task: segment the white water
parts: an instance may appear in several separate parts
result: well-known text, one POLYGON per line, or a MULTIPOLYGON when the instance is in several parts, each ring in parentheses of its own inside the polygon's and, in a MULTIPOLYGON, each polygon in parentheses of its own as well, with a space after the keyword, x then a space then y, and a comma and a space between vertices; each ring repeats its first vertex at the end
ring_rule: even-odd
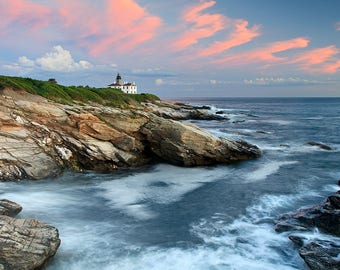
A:
MULTIPOLYGON (((282 214, 322 202, 328 195, 338 190, 337 181, 340 177, 339 165, 340 145, 338 138, 339 123, 335 104, 311 103, 271 103, 267 100, 261 101, 217 100, 213 110, 224 110, 231 121, 194 121, 199 125, 208 129, 218 136, 246 140, 260 146, 264 154, 259 159, 222 166, 193 168, 182 168, 161 164, 150 167, 102 174, 87 173, 83 174, 67 173, 59 178, 34 182, 0 183, 0 196, 20 203, 24 209, 19 217, 40 219, 59 228, 62 244, 47 270, 91 270, 95 269, 114 270, 148 270, 152 269, 179 270, 278 270, 307 269, 294 246, 288 238, 288 233, 275 233, 274 221, 282 214), (305 145, 309 141, 323 142, 333 147, 332 152, 305 145)), ((339 242, 339 239, 314 230, 300 235, 308 239, 321 238, 339 242)))

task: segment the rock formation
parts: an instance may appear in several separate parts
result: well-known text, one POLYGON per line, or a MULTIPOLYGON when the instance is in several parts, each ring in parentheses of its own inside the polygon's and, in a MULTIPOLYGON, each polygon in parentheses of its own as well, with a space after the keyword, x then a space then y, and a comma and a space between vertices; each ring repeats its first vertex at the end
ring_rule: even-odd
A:
MULTIPOLYGON (((284 215, 277 220, 276 227, 276 231, 280 232, 287 231, 307 231, 316 228, 326 233, 332 234, 338 237, 340 236, 340 190, 334 194, 328 197, 327 199, 323 204, 303 209, 293 213, 284 215)), ((340 254, 340 245, 337 241, 333 241, 318 239, 309 240, 304 238, 303 236, 293 234, 288 237, 299 247, 299 253, 300 255, 312 270, 336 270, 340 269, 340 262, 339 258, 340 254)))
POLYGON ((37 220, 21 219, 17 219, 7 216, 7 214, 12 215, 22 208, 15 203, 7 200, 2 200, 0 203, 1 207, 5 207, 7 209, 13 209, 8 212, 1 212, 0 219, 0 269, 9 270, 27 270, 42 269, 48 260, 50 258, 55 254, 60 244, 59 234, 56 228, 37 220))
MULTIPOLYGON (((96 104, 83 104, 67 105, 52 102, 44 98, 21 91, 4 88, 0 92, 0 180, 5 181, 27 178, 32 179, 38 179, 56 175, 64 168, 76 169, 109 170, 121 167, 127 167, 144 165, 154 158, 160 158, 169 163, 185 166, 205 165, 219 163, 227 163, 239 160, 244 160, 261 156, 261 151, 255 146, 242 142, 218 138, 191 124, 179 122, 159 117, 166 114, 168 118, 172 118, 170 111, 178 111, 179 105, 174 105, 176 109, 172 108, 166 103, 140 105, 127 109, 119 109, 96 104)), ((197 112, 197 108, 190 111, 197 112)), ((191 110, 185 107, 186 112, 191 110)), ((177 115, 176 119, 181 118, 177 115)))

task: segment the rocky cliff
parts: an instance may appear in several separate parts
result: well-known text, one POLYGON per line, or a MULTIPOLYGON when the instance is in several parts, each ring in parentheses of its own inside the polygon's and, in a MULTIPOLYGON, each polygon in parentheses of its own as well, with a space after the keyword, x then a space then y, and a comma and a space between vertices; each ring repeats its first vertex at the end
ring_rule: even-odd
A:
POLYGON ((209 115, 194 108, 171 105, 167 103, 147 104, 121 109, 95 104, 85 103, 77 103, 73 105, 67 105, 55 103, 40 96, 34 95, 21 90, 14 90, 10 88, 2 88, 0 92, 0 180, 5 181, 28 178, 33 179, 38 179, 58 174, 62 170, 66 168, 78 170, 86 169, 97 170, 110 170, 121 167, 127 167, 144 165, 157 158, 176 165, 187 166, 206 165, 220 163, 226 163, 259 157, 262 153, 257 147, 242 141, 235 141, 218 138, 192 124, 174 121, 173 119, 185 119, 193 116, 204 119, 209 115))

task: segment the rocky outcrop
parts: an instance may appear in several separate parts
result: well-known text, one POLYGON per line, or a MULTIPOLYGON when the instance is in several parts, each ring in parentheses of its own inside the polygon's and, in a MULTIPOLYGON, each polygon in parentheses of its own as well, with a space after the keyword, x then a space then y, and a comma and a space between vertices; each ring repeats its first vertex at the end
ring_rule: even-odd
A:
POLYGON ((156 116, 150 116, 149 121, 141 128, 141 133, 145 135, 151 151, 159 157, 177 165, 192 166, 222 163, 229 163, 238 160, 244 160, 260 156, 261 152, 257 147, 241 142, 217 138, 206 131, 190 124, 179 123, 172 120, 165 120, 156 116))
MULTIPOLYGON (((277 220, 276 227, 276 231, 280 232, 287 231, 307 231, 317 228, 321 231, 340 237, 340 190, 334 194, 328 197, 327 199, 323 204, 303 209, 293 213, 284 215, 277 220)), ((299 253, 300 255, 312 270, 336 270, 340 269, 340 244, 336 241, 334 242, 329 240, 317 239, 310 240, 298 235, 290 235, 289 237, 299 248, 299 253)))
POLYGON ((38 179, 56 175, 66 168, 80 170, 84 169, 99 170, 110 170, 122 167, 140 166, 148 163, 156 157, 177 165, 188 166, 205 165, 219 163, 226 163, 258 157, 261 153, 257 147, 246 143, 218 138, 191 124, 178 122, 158 116, 156 112, 157 105, 147 105, 126 109, 120 109, 94 104, 76 105, 67 105, 54 103, 43 98, 23 91, 16 91, 9 89, 2 89, 0 99, 0 180, 5 181, 27 178, 32 179, 38 179))
MULTIPOLYGON (((23 219, 17 219, 4 215, 0 215, 0 269, 9 270, 27 270, 42 269, 48 260, 50 258, 55 254, 60 244, 59 234, 56 228, 37 220, 23 219)), ((5 201, 5 205, 18 209, 17 204, 6 200, 1 201, 5 201)), ((2 214, 6 214, 3 211, 2 214)))
POLYGON ((147 104, 146 109, 147 111, 151 112, 156 115, 166 119, 179 120, 215 120, 219 121, 226 120, 230 120, 226 116, 222 116, 217 114, 213 114, 208 111, 212 108, 205 106, 193 106, 181 103, 159 102, 155 104, 151 103, 147 104))
POLYGON ((299 249, 299 253, 300 255, 312 270, 339 270, 340 268, 339 253, 340 255, 340 245, 330 241, 315 240, 307 244, 299 249))
POLYGON ((334 194, 328 197, 326 201, 323 204, 315 206, 309 208, 301 209, 296 212, 289 214, 284 215, 279 218, 276 224, 276 231, 280 232, 285 231, 304 231, 312 229, 316 227, 322 231, 336 235, 340 237, 340 190, 334 194))

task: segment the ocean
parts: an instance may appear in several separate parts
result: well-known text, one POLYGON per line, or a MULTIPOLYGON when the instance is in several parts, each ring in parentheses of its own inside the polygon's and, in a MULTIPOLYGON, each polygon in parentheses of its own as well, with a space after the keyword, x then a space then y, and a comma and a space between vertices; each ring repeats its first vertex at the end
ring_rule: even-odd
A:
MULTIPOLYGON (((219 112, 228 119, 221 121, 190 121, 218 136, 244 140, 259 146, 263 152, 263 156, 257 159, 230 164, 205 167, 183 168, 165 164, 155 164, 138 168, 120 170, 103 174, 91 172, 79 173, 67 172, 55 179, 9 183, 0 183, 0 196, 14 201, 24 206, 20 218, 36 218, 59 228, 62 243, 56 255, 47 268, 49 270, 91 270, 95 269, 112 270, 241 270, 245 269, 260 270, 281 270, 308 269, 288 237, 288 233, 275 233, 274 222, 281 214, 323 202, 326 197, 339 189, 337 182, 340 178, 340 98, 186 98, 179 101, 197 105, 210 105, 212 113, 219 112), (306 144, 309 142, 317 142, 332 147, 330 151, 306 144)), ((308 238, 331 239, 340 244, 340 239, 315 230, 304 234, 308 238)))

